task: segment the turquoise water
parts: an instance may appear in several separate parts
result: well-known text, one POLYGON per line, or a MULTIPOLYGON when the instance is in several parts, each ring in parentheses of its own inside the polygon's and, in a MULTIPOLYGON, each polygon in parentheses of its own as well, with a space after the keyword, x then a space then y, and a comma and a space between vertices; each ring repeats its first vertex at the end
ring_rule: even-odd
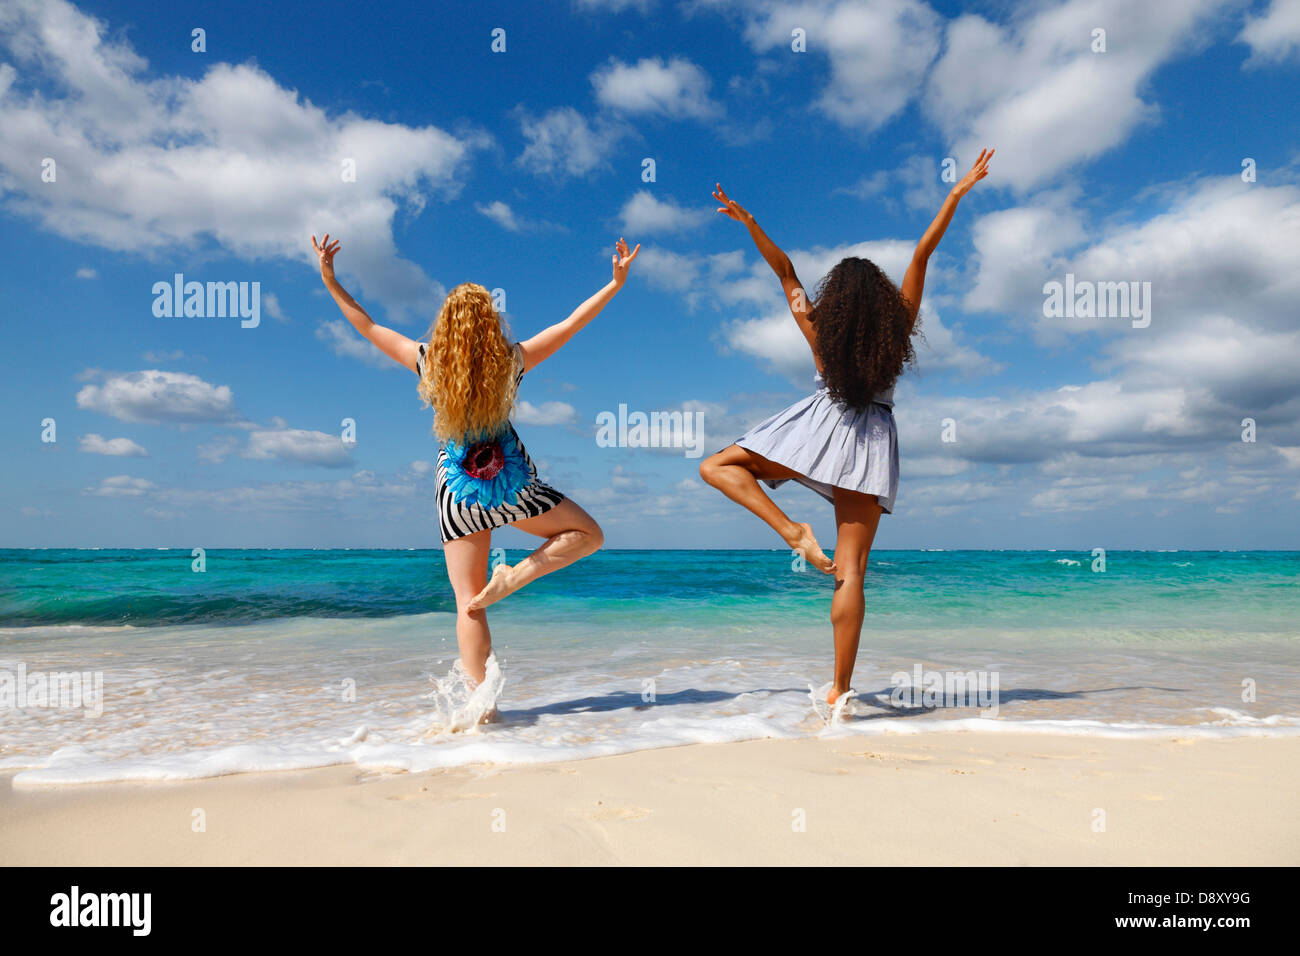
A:
MULTIPOLYGON (((1024 627, 1090 624, 1128 628, 1220 627, 1226 631, 1283 630, 1300 618, 1300 552, 1109 552, 1105 572, 1093 572, 1091 553, 951 551, 935 552, 875 552, 866 585, 871 601, 871 625, 918 628, 950 625, 1024 627)), ((366 618, 454 611, 440 551, 298 550, 206 552, 206 571, 195 573, 189 551, 0 550, 0 626, 237 624, 291 617, 366 618)), ((786 551, 604 551, 585 561, 579 569, 540 581, 527 591, 532 610, 638 621, 663 618, 669 601, 672 615, 720 620, 751 615, 821 614, 828 580, 814 571, 796 572, 786 551)), ((524 553, 511 551, 505 557, 512 563, 524 553)))
POLYGON ((606 551, 535 583, 488 612, 505 678, 500 723, 471 733, 437 733, 445 706, 431 681, 445 676, 455 658, 454 607, 439 551, 207 551, 205 572, 195 573, 189 550, 148 551, 0 550, 0 695, 22 675, 73 672, 102 675, 102 713, 32 701, 0 707, 0 766, 26 768, 17 780, 38 783, 204 774, 344 762, 415 769, 469 762, 559 759, 682 743, 821 733, 903 732, 930 727, 1093 733, 1288 733, 1300 730, 1300 552, 1109 552, 1101 572, 1088 552, 875 552, 866 583, 868 606, 851 713, 828 729, 812 708, 808 689, 830 679, 829 577, 794 569, 788 551, 606 551), (900 709, 891 698, 900 673, 981 672, 997 676, 999 707, 983 717, 960 703, 900 709))

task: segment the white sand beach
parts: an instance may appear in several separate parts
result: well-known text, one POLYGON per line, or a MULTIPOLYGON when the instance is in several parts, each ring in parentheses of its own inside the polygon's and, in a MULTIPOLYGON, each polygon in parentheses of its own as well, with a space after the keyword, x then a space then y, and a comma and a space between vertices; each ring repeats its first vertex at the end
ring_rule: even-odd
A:
POLYGON ((1294 865, 1300 863, 1300 738, 1131 739, 966 732, 758 741, 667 748, 556 764, 477 766, 415 774, 334 767, 302 772, 235 775, 198 781, 14 788, 11 772, 0 778, 0 862, 9 865, 552 865, 945 865, 1294 865))

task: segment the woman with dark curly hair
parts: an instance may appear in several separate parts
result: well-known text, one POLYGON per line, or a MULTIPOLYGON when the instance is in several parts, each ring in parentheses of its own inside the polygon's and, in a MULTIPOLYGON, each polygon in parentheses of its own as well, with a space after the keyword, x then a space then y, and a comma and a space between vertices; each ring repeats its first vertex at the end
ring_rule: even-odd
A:
POLYGON ((986 173, 993 151, 985 149, 966 176, 955 185, 916 248, 900 289, 869 259, 850 257, 841 261, 824 277, 810 302, 787 255, 760 229, 753 216, 717 187, 714 196, 722 205, 718 211, 746 225, 761 254, 780 278, 790 310, 813 352, 817 391, 754 427, 734 443, 700 463, 700 477, 769 524, 783 540, 821 571, 836 576, 831 612, 835 652, 834 681, 825 688, 826 703, 833 707, 850 689, 865 609, 864 580, 867 561, 881 513, 892 513, 899 476, 896 426, 892 411, 895 380, 915 358, 911 340, 916 324, 928 260, 946 230, 959 201, 986 173), (760 479, 773 488, 793 478, 833 503, 838 530, 833 561, 821 550, 809 524, 792 521, 759 486, 760 479))

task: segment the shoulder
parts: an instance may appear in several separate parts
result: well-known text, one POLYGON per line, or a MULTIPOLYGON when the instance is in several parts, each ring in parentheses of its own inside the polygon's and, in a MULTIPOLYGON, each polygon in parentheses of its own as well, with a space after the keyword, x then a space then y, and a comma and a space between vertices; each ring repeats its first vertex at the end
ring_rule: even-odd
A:
POLYGON ((417 345, 417 354, 415 362, 415 370, 418 375, 423 376, 423 365, 426 354, 426 343, 420 341, 417 345))

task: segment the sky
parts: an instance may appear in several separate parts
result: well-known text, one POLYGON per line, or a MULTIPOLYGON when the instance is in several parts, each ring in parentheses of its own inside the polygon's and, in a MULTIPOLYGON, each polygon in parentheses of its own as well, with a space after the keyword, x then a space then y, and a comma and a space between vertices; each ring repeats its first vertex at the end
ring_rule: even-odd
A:
MULTIPOLYGON (((679 411, 702 415, 704 455, 813 390, 811 357, 772 275, 740 225, 719 214, 709 192, 718 181, 788 253, 809 288, 844 255, 869 256, 897 281, 948 189, 944 169, 966 170, 984 145, 997 148, 990 173, 962 202, 929 268, 916 366, 899 380, 896 394, 902 476, 894 515, 882 518, 876 548, 1295 549, 1300 521, 1300 261, 1300 0, 1031 0, 961 4, 904 0, 563 0, 553 3, 178 3, 0 0, 0 268, 5 294, 0 547, 438 547, 431 412, 417 397, 415 376, 381 356, 350 328, 322 287, 309 234, 338 237, 337 276, 375 320, 423 338, 446 290, 465 280, 503 291, 510 330, 523 338, 559 320, 608 281, 610 254, 619 235, 643 246, 626 286, 591 325, 524 380, 514 423, 544 477, 602 523, 608 548, 778 548, 770 529, 705 485, 686 449, 606 447, 596 440, 601 413, 679 411), (180 274, 188 281, 257 284, 257 323, 236 316, 160 315, 154 288, 180 274), (1146 313, 1046 309, 1050 284, 1135 289, 1146 313)), ((787 512, 833 540, 832 508, 807 489, 789 484, 773 494, 787 512)), ((513 549, 536 541, 508 528, 495 541, 513 549)))

